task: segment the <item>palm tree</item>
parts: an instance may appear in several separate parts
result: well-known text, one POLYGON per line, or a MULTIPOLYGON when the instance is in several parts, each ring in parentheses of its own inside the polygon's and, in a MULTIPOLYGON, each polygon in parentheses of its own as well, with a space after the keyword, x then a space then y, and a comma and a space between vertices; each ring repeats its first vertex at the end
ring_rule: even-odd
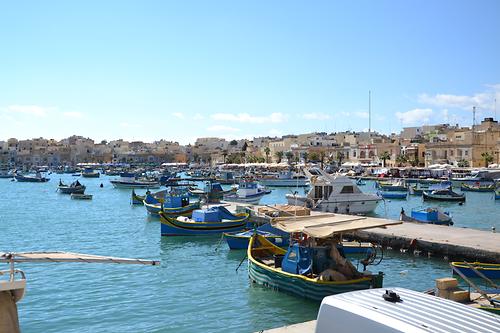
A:
POLYGON ((383 162, 383 167, 387 166, 386 165, 386 160, 387 160, 391 158, 390 154, 386 151, 384 151, 379 157, 383 162))
POLYGON ((294 155, 291 151, 287 151, 285 154, 286 157, 289 164, 291 164, 292 160, 292 159, 294 155))
POLYGON ((396 161, 398 164, 398 166, 402 166, 401 165, 406 163, 408 160, 407 156, 404 154, 400 154, 396 157, 396 161))
POLYGON ((270 149, 269 147, 265 147, 264 150, 266 157, 266 163, 269 163, 269 159, 270 149))
POLYGON ((492 163, 494 159, 493 155, 488 152, 485 152, 481 154, 481 156, 485 162, 485 167, 488 167, 490 163, 492 163))
POLYGON ((280 163, 283 157, 283 152, 281 151, 277 151, 275 154, 275 155, 277 159, 277 163, 280 163))
POLYGON ((304 152, 302 155, 303 159, 304 159, 304 163, 307 163, 308 159, 309 155, 308 157, 308 152, 304 152))
POLYGON ((228 151, 227 150, 223 150, 222 152, 223 160, 224 165, 226 162, 226 158, 228 154, 228 151))
POLYGON ((345 156, 343 152, 340 151, 338 152, 337 153, 338 166, 339 168, 342 164, 342 162, 345 156))

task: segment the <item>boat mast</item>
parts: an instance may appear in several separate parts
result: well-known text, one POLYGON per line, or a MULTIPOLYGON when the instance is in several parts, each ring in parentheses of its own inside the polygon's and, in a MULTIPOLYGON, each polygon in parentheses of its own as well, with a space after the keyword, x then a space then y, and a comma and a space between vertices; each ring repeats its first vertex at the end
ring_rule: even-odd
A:
POLYGON ((369 90, 369 131, 367 132, 371 133, 371 90, 369 90))

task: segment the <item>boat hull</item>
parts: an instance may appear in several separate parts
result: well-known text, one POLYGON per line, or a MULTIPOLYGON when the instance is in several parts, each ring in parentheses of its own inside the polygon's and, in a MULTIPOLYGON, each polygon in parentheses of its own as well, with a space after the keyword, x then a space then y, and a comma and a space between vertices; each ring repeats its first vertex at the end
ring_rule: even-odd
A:
POLYGON ((231 221, 227 220, 220 222, 182 222, 174 218, 168 217, 165 213, 160 213, 161 229, 161 236, 190 236, 203 235, 220 234, 224 232, 239 231, 243 230, 246 226, 247 214, 245 216, 238 220, 231 221))
POLYGON ((439 195, 435 195, 427 193, 424 191, 422 195, 423 196, 423 200, 428 201, 444 201, 461 202, 465 202, 466 200, 465 196, 457 196, 439 195))
POLYGON ((47 182, 51 179, 43 177, 42 178, 32 177, 19 176, 15 176, 16 181, 21 182, 31 182, 40 183, 47 182))
MULTIPOLYGON (((345 281, 320 281, 306 277, 301 275, 284 272, 280 269, 270 267, 258 261, 252 255, 255 237, 250 240, 247 253, 248 259, 248 275, 251 282, 270 288, 286 292, 301 297, 311 299, 316 301, 320 301, 327 296, 351 291, 368 289, 375 285, 375 279, 378 279, 377 286, 382 284, 382 274, 375 277, 363 277, 358 279, 345 281)), ((287 251, 282 250, 279 254, 283 254, 287 251)), ((266 247, 270 243, 267 242, 266 247)))
MULTIPOLYGON (((224 233, 224 237, 228 245, 231 250, 238 250, 247 249, 248 247, 251 236, 241 236, 236 233, 224 233)), ((281 247, 288 246, 288 239, 284 239, 283 237, 276 235, 263 235, 267 240, 276 245, 281 247)))
POLYGON ((60 193, 65 194, 84 194, 86 188, 84 187, 69 187, 65 186, 67 187, 59 187, 58 189, 60 193))
MULTIPOLYGON (((474 262, 475 263, 470 263, 476 270, 480 272, 485 276, 490 279, 500 279, 500 264, 489 264, 474 262)), ((452 262, 451 265, 457 269, 463 274, 467 277, 474 278, 481 278, 474 271, 474 270, 469 267, 465 263, 461 262, 452 262)), ((453 271, 453 274, 457 275, 456 272, 453 271)))
POLYGON ((160 188, 160 184, 155 182, 154 183, 132 182, 125 182, 121 181, 114 180, 110 181, 115 188, 124 189, 156 189, 160 188))
MULTIPOLYGON (((177 216, 190 216, 193 211, 193 210, 198 209, 200 208, 200 204, 201 203, 198 202, 191 204, 182 207, 168 208, 163 207, 163 212, 168 215, 172 217, 177 216)), ((161 210, 161 205, 153 204, 147 204, 144 200, 143 203, 148 213, 154 216, 159 216, 159 214, 161 210)))

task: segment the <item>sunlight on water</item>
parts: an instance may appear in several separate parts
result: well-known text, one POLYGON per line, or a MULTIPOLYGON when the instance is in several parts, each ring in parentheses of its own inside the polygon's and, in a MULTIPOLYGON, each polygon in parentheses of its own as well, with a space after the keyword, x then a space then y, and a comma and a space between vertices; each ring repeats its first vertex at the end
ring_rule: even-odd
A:
MULTIPOLYGON (((80 180, 88 187, 87 192, 94 195, 93 201, 76 201, 55 191, 59 178, 69 182, 73 177, 53 174, 50 182, 45 184, 18 183, 0 178, 0 232, 3 236, 0 251, 60 250, 114 256, 161 259, 161 267, 91 264, 23 264, 18 266, 27 273, 28 285, 26 296, 19 304, 22 332, 251 332, 315 318, 319 304, 249 284, 245 262, 236 273, 236 268, 245 255, 245 251, 230 252, 223 243, 215 252, 220 237, 187 238, 183 237, 160 238, 159 221, 147 216, 144 207, 130 206, 130 191, 113 189, 107 177, 80 180)), ((450 272, 447 262, 438 258, 429 259, 387 250, 381 265, 369 268, 372 272, 385 271, 385 286, 399 286, 419 290, 433 288, 433 278, 447 276, 450 272)), ((499 203, 495 203, 490 193, 468 193, 466 205, 449 204, 444 207, 451 212, 458 226, 490 229, 495 223, 498 229, 499 203)), ((387 216, 396 219, 402 206, 407 210, 423 204, 420 197, 412 197, 407 201, 386 201, 387 216)), ((284 195, 296 189, 278 188, 261 200, 264 204, 285 203, 284 195)), ((386 216, 384 206, 380 205, 375 213, 380 216, 386 216)), ((376 192, 371 182, 364 186, 365 191, 376 192)), ((301 195, 305 189, 297 189, 301 195)))

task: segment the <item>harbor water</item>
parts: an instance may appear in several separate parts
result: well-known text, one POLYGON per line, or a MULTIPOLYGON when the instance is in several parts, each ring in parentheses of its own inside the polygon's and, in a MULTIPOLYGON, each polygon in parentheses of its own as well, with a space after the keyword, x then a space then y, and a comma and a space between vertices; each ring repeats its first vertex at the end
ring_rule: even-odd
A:
MULTIPOLYGON (((229 251, 225 243, 219 243, 220 237, 160 237, 160 224, 157 219, 147 216, 144 206, 130 206, 130 190, 114 189, 106 176, 96 179, 80 179, 87 187, 86 193, 95 195, 91 201, 71 200, 69 196, 56 192, 58 181, 70 182, 77 177, 53 174, 49 183, 19 183, 0 178, 0 252, 45 251, 55 250, 124 257, 154 259, 161 260, 161 266, 149 266, 94 264, 20 264, 16 266, 26 272, 28 281, 26 295, 18 305, 22 332, 251 332, 314 319, 320 304, 249 284, 246 261, 236 270, 246 255, 245 251, 229 251)), ((372 271, 385 272, 384 285, 405 287, 416 290, 425 290, 434 287, 434 278, 450 276, 450 269, 445 259, 421 257, 394 251, 386 251, 381 265, 368 267, 372 271)), ((452 214, 456 226, 489 230, 493 227, 499 228, 500 202, 495 202, 492 193, 467 193, 467 202, 463 205, 452 203, 437 203, 452 214)), ((409 196, 408 200, 390 200, 380 204, 376 211, 376 216, 397 218, 402 207, 408 212, 421 205, 435 206, 435 203, 423 203, 420 196, 409 196)), ((305 189, 276 188, 261 200, 263 204, 286 203, 285 194, 297 190, 301 195, 305 189)), ((367 192, 377 192, 371 181, 361 188, 367 192)))

